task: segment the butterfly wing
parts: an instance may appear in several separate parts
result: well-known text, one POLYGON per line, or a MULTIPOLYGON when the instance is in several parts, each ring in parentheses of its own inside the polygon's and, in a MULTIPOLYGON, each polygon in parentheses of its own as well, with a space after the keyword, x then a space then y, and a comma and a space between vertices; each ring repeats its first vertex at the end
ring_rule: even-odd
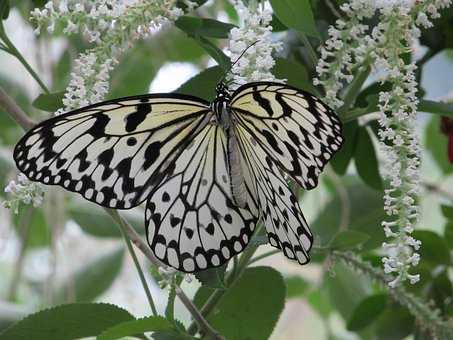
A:
POLYGON ((195 131, 205 126, 211 114, 208 103, 201 99, 189 96, 166 94, 153 94, 117 99, 96 104, 61 115, 42 122, 30 130, 17 144, 14 151, 14 158, 18 168, 31 180, 49 184, 59 185, 68 190, 80 193, 83 197, 100 205, 111 208, 130 208, 139 204, 147 197, 153 186, 158 183, 169 166, 180 153, 195 131))
POLYGON ((305 189, 312 189, 317 185, 319 174, 335 152, 339 150, 343 141, 341 133, 341 123, 333 111, 315 97, 299 89, 284 84, 269 82, 257 82, 243 85, 234 92, 231 103, 233 114, 238 124, 249 132, 256 140, 257 144, 256 148, 262 149, 273 161, 278 167, 288 174, 305 189))
POLYGON ((249 131, 239 126, 236 129, 242 156, 242 161, 247 167, 251 178, 251 182, 255 184, 252 192, 254 197, 257 197, 259 208, 262 214, 261 218, 265 226, 268 236, 270 244, 275 247, 283 250, 284 254, 289 258, 297 261, 302 264, 308 263, 309 259, 308 253, 311 247, 313 241, 313 237, 306 222, 299 205, 297 199, 290 189, 283 175, 269 155, 261 148, 256 148, 256 141, 249 131))
POLYGON ((208 124, 205 128, 199 131, 177 159, 171 172, 159 185, 155 187, 147 201, 145 214, 148 242, 155 255, 165 263, 183 272, 192 272, 222 265, 235 255, 243 250, 250 240, 258 218, 257 202, 252 194, 252 182, 246 180, 247 196, 247 206, 243 209, 233 204, 227 165, 227 141, 222 128, 214 124, 208 124))

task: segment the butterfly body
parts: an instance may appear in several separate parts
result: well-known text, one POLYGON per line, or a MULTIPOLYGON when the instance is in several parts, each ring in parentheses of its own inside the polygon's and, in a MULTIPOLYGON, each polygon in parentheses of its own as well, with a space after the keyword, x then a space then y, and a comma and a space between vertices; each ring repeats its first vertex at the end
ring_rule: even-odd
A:
POLYGON ((211 103, 197 97, 178 94, 152 94, 115 99, 86 107, 43 121, 29 131, 16 145, 14 157, 17 166, 30 180, 61 186, 70 191, 79 193, 86 199, 108 208, 129 209, 146 201, 145 216, 148 243, 157 257, 169 265, 185 272, 192 272, 222 265, 247 246, 259 221, 264 225, 271 245, 281 249, 286 256, 302 264, 308 261, 313 238, 297 200, 286 182, 287 175, 306 189, 315 188, 320 173, 327 162, 342 145, 341 124, 336 114, 314 96, 291 86, 273 82, 257 82, 243 85, 231 94, 222 83, 218 86, 216 99, 211 103))

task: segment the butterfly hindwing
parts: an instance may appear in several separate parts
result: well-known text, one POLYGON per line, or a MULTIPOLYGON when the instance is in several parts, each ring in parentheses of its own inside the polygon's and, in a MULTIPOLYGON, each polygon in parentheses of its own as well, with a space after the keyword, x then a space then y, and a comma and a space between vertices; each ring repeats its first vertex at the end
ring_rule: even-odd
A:
POLYGON ((264 224, 266 229, 270 244, 273 246, 283 250, 285 256, 302 264, 308 263, 309 259, 308 253, 311 247, 313 241, 313 237, 301 210, 296 197, 291 191, 282 173, 278 168, 273 160, 266 154, 262 148, 257 147, 256 141, 252 135, 246 130, 241 127, 237 127, 237 132, 242 155, 242 160, 247 166, 254 185, 254 196, 257 197, 259 207, 261 214, 261 220, 264 224))
POLYGON ((284 84, 268 82, 248 83, 237 89, 232 96, 231 107, 238 124, 254 136, 258 144, 274 162, 304 188, 311 189, 317 185, 319 174, 335 152, 339 150, 343 141, 341 133, 341 123, 333 111, 315 97, 299 89, 284 84))
POLYGON ((130 208, 137 205, 144 200, 165 171, 178 155, 196 130, 206 122, 206 115, 210 113, 208 103, 198 98, 182 95, 154 94, 132 97, 122 98, 92 105, 45 121, 32 128, 18 143, 14 151, 14 158, 19 169, 32 180, 48 184, 56 184, 62 186, 68 190, 80 193, 84 198, 109 208, 130 208))
POLYGON ((226 160, 227 141, 222 128, 214 124, 208 124, 205 128, 198 132, 190 144, 177 159, 171 172, 159 185, 155 187, 147 201, 145 216, 146 221, 148 242, 155 255, 161 260, 171 266, 185 272, 192 272, 222 265, 235 255, 243 250, 250 240, 258 218, 257 204, 252 194, 251 183, 246 181, 248 193, 248 206, 243 209, 233 204, 226 160))

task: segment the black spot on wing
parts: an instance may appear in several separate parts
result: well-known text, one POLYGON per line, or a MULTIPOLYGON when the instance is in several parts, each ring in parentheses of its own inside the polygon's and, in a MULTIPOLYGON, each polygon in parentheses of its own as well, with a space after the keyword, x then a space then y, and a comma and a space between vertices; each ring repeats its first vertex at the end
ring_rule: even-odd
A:
POLYGON ((273 116, 273 111, 271 107, 270 102, 269 100, 261 96, 260 92, 256 91, 256 88, 254 88, 253 95, 253 99, 267 112, 269 116, 273 116))
POLYGON ((143 165, 143 169, 146 170, 154 163, 159 156, 160 154, 161 143, 157 141, 148 145, 145 151, 145 161, 143 165))
POLYGON ((144 103, 136 106, 137 111, 134 112, 130 114, 125 117, 125 122, 126 124, 125 129, 127 132, 131 132, 135 131, 138 126, 145 120, 147 115, 151 112, 151 104, 144 103))

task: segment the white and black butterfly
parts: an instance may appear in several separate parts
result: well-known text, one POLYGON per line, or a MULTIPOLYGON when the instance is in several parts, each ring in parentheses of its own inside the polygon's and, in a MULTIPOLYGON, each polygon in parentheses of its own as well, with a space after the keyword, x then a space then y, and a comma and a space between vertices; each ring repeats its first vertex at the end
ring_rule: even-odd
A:
POLYGON ((287 174, 305 189, 315 188, 319 175, 327 162, 342 145, 341 124, 334 112, 314 96, 294 87, 274 82, 256 82, 243 85, 231 94, 222 82, 217 87, 217 98, 211 103, 196 97, 178 94, 151 94, 117 99, 91 105, 44 121, 33 128, 19 141, 14 151, 14 158, 18 168, 31 180, 64 187, 68 190, 79 193, 86 199, 108 208, 128 209, 138 205, 146 200, 145 220, 149 245, 157 257, 170 266, 185 272, 192 272, 222 265, 246 247, 259 220, 264 223, 271 245, 281 249, 287 257, 303 264, 308 261, 313 238, 299 206, 285 179, 287 174))

